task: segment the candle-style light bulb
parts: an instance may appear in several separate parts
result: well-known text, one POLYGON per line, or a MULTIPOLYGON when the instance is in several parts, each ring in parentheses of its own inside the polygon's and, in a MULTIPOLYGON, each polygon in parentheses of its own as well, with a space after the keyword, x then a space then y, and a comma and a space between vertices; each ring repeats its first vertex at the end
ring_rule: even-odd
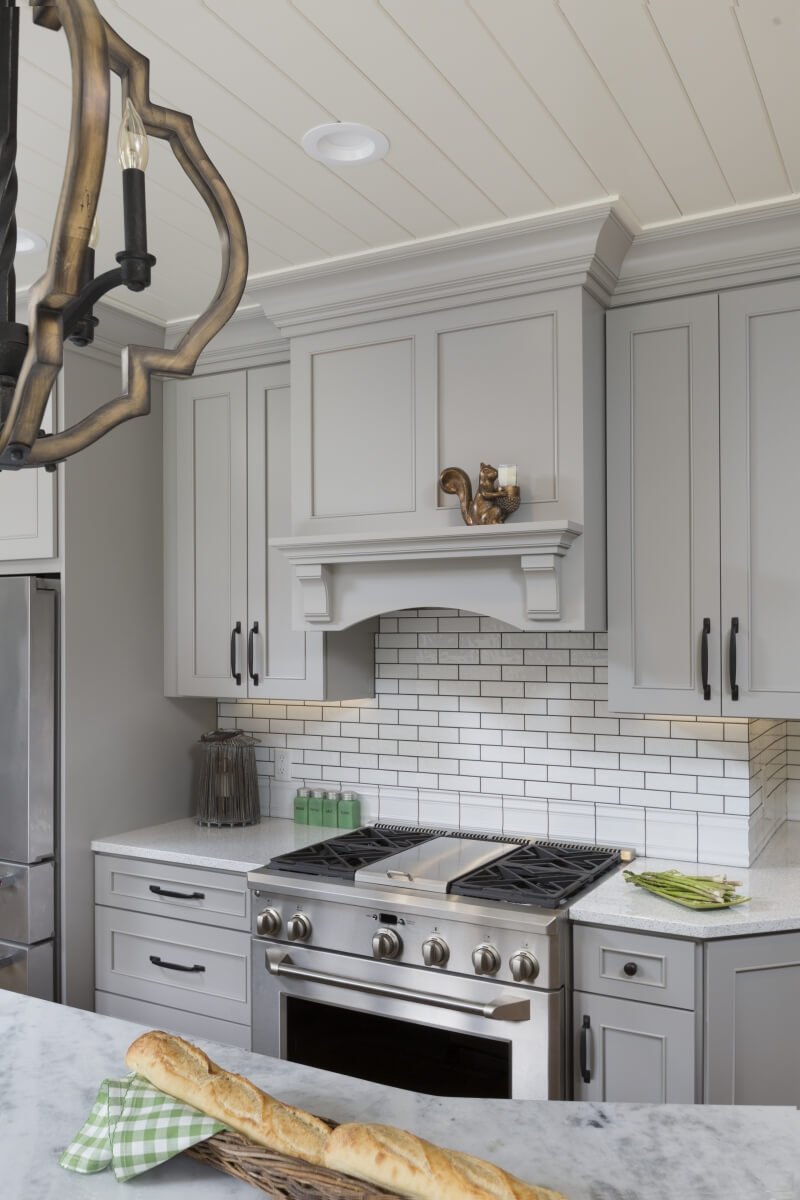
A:
POLYGON ((123 170, 130 169, 138 169, 144 171, 147 165, 149 157, 149 151, 148 140, 142 120, 128 96, 125 102, 118 138, 117 146, 119 163, 123 170))
POLYGON ((99 242, 100 232, 100 224, 97 214, 95 214, 90 232, 88 243, 89 248, 95 251, 99 242))

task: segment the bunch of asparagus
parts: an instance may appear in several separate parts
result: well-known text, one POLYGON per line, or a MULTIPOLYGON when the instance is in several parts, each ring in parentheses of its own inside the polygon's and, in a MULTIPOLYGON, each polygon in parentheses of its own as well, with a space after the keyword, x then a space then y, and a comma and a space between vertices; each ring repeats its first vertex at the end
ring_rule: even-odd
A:
POLYGON ((662 897, 691 908, 701 910, 723 908, 743 903, 751 898, 736 895, 735 889, 741 885, 739 881, 729 881, 726 875, 704 876, 686 875, 675 869, 658 872, 644 872, 637 874, 629 870, 623 872, 625 880, 662 897))

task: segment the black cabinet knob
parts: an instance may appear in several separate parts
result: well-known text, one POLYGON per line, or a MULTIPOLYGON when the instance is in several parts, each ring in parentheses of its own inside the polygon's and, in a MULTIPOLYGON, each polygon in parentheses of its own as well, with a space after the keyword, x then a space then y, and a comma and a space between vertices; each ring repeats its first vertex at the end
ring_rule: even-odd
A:
POLYGON ((629 962, 623 965, 623 970, 626 976, 631 977, 635 976, 637 974, 638 968, 637 964, 634 962, 629 962))

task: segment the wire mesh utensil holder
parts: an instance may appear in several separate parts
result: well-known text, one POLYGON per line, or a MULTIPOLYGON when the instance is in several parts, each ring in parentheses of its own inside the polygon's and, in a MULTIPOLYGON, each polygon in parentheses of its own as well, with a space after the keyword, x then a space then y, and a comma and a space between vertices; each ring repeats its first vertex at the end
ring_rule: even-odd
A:
POLYGON ((242 732, 227 730, 215 730, 200 737, 204 752, 199 792, 197 824, 209 826, 246 826, 260 823, 260 806, 255 754, 256 739, 242 732))

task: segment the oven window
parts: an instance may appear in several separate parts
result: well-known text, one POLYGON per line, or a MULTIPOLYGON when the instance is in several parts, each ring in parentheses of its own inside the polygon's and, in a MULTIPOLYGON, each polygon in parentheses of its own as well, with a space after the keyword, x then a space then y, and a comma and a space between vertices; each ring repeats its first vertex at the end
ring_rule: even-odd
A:
POLYGON ((286 996, 287 1058, 291 1061, 400 1088, 441 1096, 500 1098, 511 1098, 511 1043, 500 1041, 286 996))

